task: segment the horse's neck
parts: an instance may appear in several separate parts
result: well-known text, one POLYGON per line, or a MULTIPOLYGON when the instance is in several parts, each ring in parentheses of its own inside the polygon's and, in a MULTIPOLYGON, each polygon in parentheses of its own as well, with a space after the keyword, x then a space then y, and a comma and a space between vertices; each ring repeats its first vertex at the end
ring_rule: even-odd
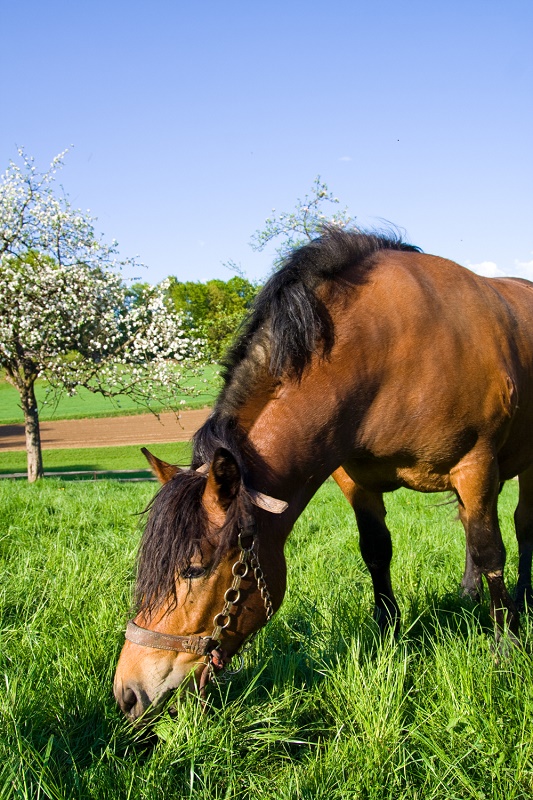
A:
POLYGON ((253 401, 241 409, 238 416, 239 425, 247 434, 247 462, 250 484, 261 491, 288 502, 291 512, 288 516, 297 517, 319 487, 338 465, 334 443, 328 443, 328 415, 325 411, 324 397, 319 400, 310 391, 304 379, 301 383, 292 382, 280 387, 279 391, 260 406, 253 401))

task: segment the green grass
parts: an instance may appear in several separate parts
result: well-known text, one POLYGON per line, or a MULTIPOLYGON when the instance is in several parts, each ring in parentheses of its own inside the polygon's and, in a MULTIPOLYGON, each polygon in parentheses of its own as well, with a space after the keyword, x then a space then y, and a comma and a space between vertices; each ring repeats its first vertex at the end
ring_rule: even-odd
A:
MULTIPOLYGON (((148 465, 141 451, 139 444, 130 446, 86 448, 80 449, 60 449, 43 451, 43 458, 45 471, 65 472, 79 470, 146 470, 148 465)), ((185 442, 150 445, 149 449, 162 459, 171 463, 186 465, 190 462, 191 448, 189 443, 185 442)), ((0 452, 0 477, 6 474, 24 472, 26 468, 26 451, 0 452)))
MULTIPOLYGON (((57 404, 53 402, 47 393, 47 384, 41 380, 36 382, 36 393, 41 421, 121 416, 148 412, 146 408, 139 406, 127 397, 111 399, 90 392, 82 387, 76 395, 69 397, 66 393, 61 396, 57 404)), ((202 376, 189 379, 185 385, 195 387, 199 394, 191 395, 180 391, 177 386, 175 403, 183 408, 200 408, 212 405, 218 393, 217 367, 206 366, 202 376)), ((21 424, 23 419, 18 392, 0 376, 0 424, 21 424)), ((152 410, 156 412, 161 411, 161 406, 154 402, 152 410)))
MULTIPOLYGON (((328 481, 299 520, 287 546, 289 577, 287 597, 281 610, 259 636, 240 676, 211 694, 211 710, 203 715, 194 697, 181 701, 177 720, 164 715, 156 725, 156 740, 132 732, 115 707, 110 686, 129 609, 139 531, 137 514, 153 494, 154 485, 102 482, 83 484, 49 480, 35 486, 0 480, 0 797, 66 800, 217 798, 304 800, 457 800, 530 800, 533 795, 533 713, 532 626, 525 618, 521 635, 524 647, 495 660, 486 605, 476 609, 457 596, 464 555, 464 537, 452 506, 437 507, 438 498, 400 491, 387 499, 395 546, 393 578, 404 617, 399 641, 379 643, 370 616, 371 584, 359 554, 352 513, 334 485, 328 481)), ((516 572, 516 548, 510 522, 518 488, 511 482, 501 497, 502 527, 509 554, 509 576, 516 572)))

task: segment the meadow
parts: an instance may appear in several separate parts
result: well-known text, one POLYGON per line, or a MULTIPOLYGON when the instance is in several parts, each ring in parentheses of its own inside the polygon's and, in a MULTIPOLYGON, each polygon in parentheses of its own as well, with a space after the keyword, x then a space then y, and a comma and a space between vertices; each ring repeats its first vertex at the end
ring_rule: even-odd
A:
MULTIPOLYGON (((36 395, 39 406, 39 416, 41 421, 122 416, 147 412, 146 408, 140 406, 127 397, 109 398, 91 392, 80 386, 76 395, 70 396, 65 392, 56 398, 50 394, 48 384, 39 379, 35 386, 36 395)), ((181 387, 177 388, 175 402, 180 408, 202 408, 212 404, 217 395, 219 386, 218 367, 211 365, 204 367, 201 375, 192 376, 184 381, 181 387)), ((5 379, 0 370, 0 425, 19 424, 24 422, 18 392, 5 379)), ((155 401, 151 407, 152 412, 162 411, 162 406, 155 401)))
MULTIPOLYGON (((464 557, 464 536, 453 505, 442 505, 443 498, 400 491, 387 498, 395 546, 393 578, 404 617, 399 640, 379 642, 371 616, 371 583, 359 553, 352 513, 333 482, 325 484, 299 520, 288 543, 289 587, 283 608, 257 638, 240 674, 211 690, 208 709, 203 714, 195 697, 177 699, 178 718, 163 713, 151 733, 132 730, 117 710, 112 694, 112 679, 130 606, 140 522, 139 514, 154 492, 153 484, 88 483, 47 480, 35 485, 0 480, 0 797, 46 800, 210 798, 340 800, 522 799, 533 797, 533 727, 532 626, 525 617, 521 633, 523 649, 508 649, 496 658, 486 602, 476 608, 457 595, 464 557)), ((518 487, 510 481, 501 497, 501 520, 508 551, 509 584, 512 589, 516 567, 516 548, 511 522, 518 487)))
MULTIPOLYGON (((140 445, 86 448, 52 449, 43 451, 44 470, 56 473, 83 470, 87 472, 87 478, 92 480, 94 470, 111 470, 118 473, 124 470, 137 472, 127 477, 143 476, 148 473, 146 460, 141 452, 140 445)), ((190 464, 191 445, 186 442, 154 444, 151 448, 159 457, 171 463, 186 465, 190 464)), ((13 473, 25 474, 27 460, 26 451, 0 451, 0 476, 13 473)), ((79 480, 81 475, 71 479, 79 480)))

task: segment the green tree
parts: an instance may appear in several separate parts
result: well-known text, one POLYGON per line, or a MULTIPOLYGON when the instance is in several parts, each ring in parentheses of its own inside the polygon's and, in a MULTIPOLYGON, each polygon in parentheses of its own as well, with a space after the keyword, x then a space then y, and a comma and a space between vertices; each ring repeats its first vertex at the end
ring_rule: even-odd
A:
POLYGON ((260 287, 240 276, 235 276, 228 281, 215 279, 204 282, 180 282, 175 278, 171 278, 168 291, 177 312, 183 315, 190 335, 197 336, 206 342, 205 354, 208 359, 216 361, 220 359, 225 350, 231 342, 244 316, 251 305, 260 287))

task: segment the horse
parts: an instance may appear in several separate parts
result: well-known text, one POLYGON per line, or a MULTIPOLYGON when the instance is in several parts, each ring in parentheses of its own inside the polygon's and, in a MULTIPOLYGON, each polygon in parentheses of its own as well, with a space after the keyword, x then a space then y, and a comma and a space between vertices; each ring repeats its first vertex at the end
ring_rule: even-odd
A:
POLYGON ((292 252, 264 286, 225 361, 222 390, 207 421, 194 436, 191 468, 181 469, 145 453, 162 485, 152 502, 139 549, 135 597, 136 615, 128 624, 114 679, 114 697, 131 722, 149 718, 177 688, 204 687, 279 609, 287 586, 284 544, 295 522, 322 483, 333 474, 355 512, 362 556, 369 571, 375 596, 374 616, 382 631, 399 629, 400 612, 389 577, 392 548, 383 495, 402 487, 421 492, 450 492, 455 495, 468 546, 462 590, 475 597, 486 579, 497 640, 505 633, 516 643, 519 625, 518 607, 530 602, 533 539, 533 284, 514 277, 484 278, 451 261, 424 253, 395 234, 327 228, 317 239, 292 252), (515 514, 519 567, 515 600, 504 583, 505 551, 498 521, 497 504, 501 484, 518 475, 519 499, 515 514))

